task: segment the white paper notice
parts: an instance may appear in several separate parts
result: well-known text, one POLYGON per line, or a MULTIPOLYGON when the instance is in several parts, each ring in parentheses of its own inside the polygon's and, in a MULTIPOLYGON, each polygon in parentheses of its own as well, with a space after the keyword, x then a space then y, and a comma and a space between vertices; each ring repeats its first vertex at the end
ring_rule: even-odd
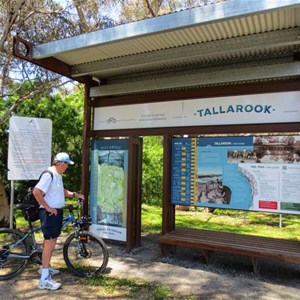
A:
POLYGON ((300 177, 300 165, 288 165, 286 166, 282 166, 282 180, 281 197, 282 201, 286 201, 296 203, 300 203, 299 191, 300 177))
POLYGON ((51 162, 52 123, 51 119, 33 118, 13 116, 10 120, 9 134, 8 173, 8 180, 31 180, 38 179, 43 170, 50 166, 51 162))

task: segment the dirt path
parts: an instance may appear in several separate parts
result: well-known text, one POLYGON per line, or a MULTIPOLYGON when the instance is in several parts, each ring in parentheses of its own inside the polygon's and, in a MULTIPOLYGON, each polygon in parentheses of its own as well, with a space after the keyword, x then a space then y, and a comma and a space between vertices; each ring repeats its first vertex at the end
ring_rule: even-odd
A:
MULTIPOLYGON (((158 282, 169 287, 176 294, 197 299, 220 299, 224 300, 241 299, 253 299, 272 300, 279 299, 300 300, 300 266, 276 261, 272 262, 266 261, 261 261, 261 270, 259 275, 253 275, 251 267, 251 262, 249 258, 231 255, 217 255, 211 265, 205 265, 202 253, 191 249, 178 248, 175 257, 162 257, 159 249, 158 236, 143 236, 142 241, 142 246, 129 254, 125 253, 124 246, 116 243, 109 244, 110 258, 108 266, 108 276, 116 276, 158 282)), ((30 265, 19 277, 8 281, 0 282, 0 300, 42 299, 106 299, 126 299, 120 295, 116 296, 108 295, 99 297, 98 287, 90 287, 79 285, 76 277, 69 273, 65 272, 57 276, 57 281, 62 282, 62 289, 55 291, 41 291, 36 288, 38 282, 37 265, 30 265)), ((60 243, 55 252, 55 258, 53 265, 57 267, 65 267, 62 258, 62 243, 60 243)))

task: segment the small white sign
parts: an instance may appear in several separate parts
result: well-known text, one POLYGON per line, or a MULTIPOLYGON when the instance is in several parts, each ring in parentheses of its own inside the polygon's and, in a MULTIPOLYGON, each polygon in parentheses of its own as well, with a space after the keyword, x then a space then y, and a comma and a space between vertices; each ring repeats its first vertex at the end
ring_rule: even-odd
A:
POLYGON ((38 179, 42 171, 50 166, 51 162, 52 125, 52 121, 50 119, 38 118, 32 118, 14 116, 10 118, 9 134, 8 169, 8 180, 33 180, 38 179))
POLYGON ((122 241, 126 241, 126 228, 122 227, 116 227, 107 225, 93 224, 92 224, 89 229, 91 232, 98 236, 102 238, 115 240, 122 241))

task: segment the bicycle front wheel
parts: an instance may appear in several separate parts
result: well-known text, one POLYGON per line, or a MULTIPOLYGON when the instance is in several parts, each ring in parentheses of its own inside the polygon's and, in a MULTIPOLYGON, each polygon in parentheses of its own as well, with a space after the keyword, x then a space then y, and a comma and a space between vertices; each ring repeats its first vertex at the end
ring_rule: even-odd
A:
POLYGON ((102 239, 91 233, 87 231, 81 231, 78 235, 74 233, 70 235, 64 243, 63 252, 64 259, 68 268, 76 275, 82 277, 87 277, 99 274, 103 272, 106 268, 108 262, 109 256, 108 251, 106 245, 102 239))
POLYGON ((22 234, 18 231, 14 229, 5 228, 1 228, 0 231, 0 280, 7 280, 17 276, 25 269, 27 263, 27 259, 23 256, 29 256, 30 252, 30 246, 27 240, 20 241, 22 234))

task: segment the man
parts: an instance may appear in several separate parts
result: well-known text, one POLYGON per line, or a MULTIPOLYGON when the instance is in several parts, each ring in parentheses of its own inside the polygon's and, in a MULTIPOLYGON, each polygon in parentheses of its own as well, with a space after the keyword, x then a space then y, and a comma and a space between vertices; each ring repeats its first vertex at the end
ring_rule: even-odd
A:
POLYGON ((67 153, 61 152, 54 157, 53 165, 47 169, 53 174, 53 179, 50 173, 44 173, 34 189, 33 194, 40 205, 39 214, 44 241, 42 256, 42 266, 39 272, 41 276, 38 286, 39 289, 44 289, 55 290, 59 288, 61 284, 53 280, 52 276, 59 273, 59 270, 56 270, 50 267, 50 263, 57 239, 60 235, 61 231, 63 212, 62 208, 65 203, 65 197, 75 197, 84 199, 84 195, 64 189, 62 178, 62 174, 65 172, 69 165, 73 165, 74 163, 67 153))

